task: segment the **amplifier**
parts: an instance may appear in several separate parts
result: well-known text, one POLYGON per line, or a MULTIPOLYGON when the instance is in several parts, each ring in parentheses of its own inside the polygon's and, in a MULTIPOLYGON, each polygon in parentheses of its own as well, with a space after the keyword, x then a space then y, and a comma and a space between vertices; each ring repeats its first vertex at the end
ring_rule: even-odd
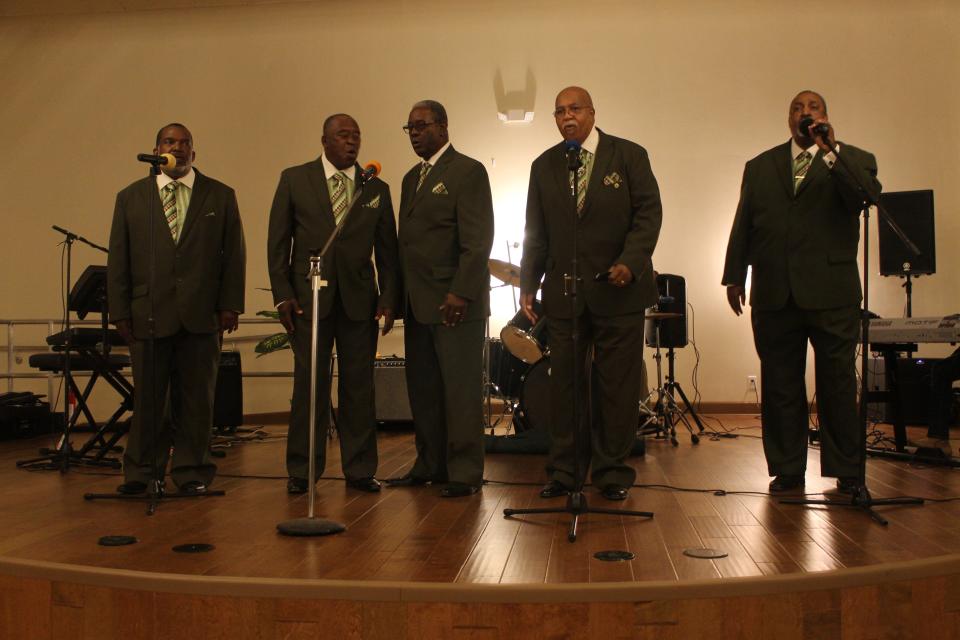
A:
POLYGON ((407 393, 405 366, 405 358, 390 357, 376 359, 374 363, 374 373, 376 416, 377 422, 411 422, 413 418, 407 393))
POLYGON ((215 390, 213 426, 217 430, 234 430, 243 424, 243 398, 241 357, 238 351, 221 351, 215 390))
MULTIPOLYGON (((902 408, 905 425, 927 425, 929 421, 928 413, 931 393, 930 380, 930 369, 933 363, 939 362, 940 358, 898 358, 897 367, 900 374, 901 395, 904 401, 902 408)), ((881 358, 871 358, 868 365, 868 391, 886 391, 885 361, 881 358)), ((868 417, 886 423, 893 422, 893 409, 890 402, 868 404, 868 417)))
POLYGON ((39 435, 51 433, 53 424, 52 417, 48 403, 39 400, 39 396, 27 392, 20 393, 11 392, 0 394, 0 440, 27 438, 39 435))

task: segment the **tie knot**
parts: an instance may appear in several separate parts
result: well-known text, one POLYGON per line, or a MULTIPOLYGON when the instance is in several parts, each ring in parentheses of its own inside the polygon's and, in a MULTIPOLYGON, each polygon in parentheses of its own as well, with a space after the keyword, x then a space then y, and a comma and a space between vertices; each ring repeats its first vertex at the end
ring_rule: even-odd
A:
POLYGON ((432 165, 428 162, 424 162, 423 161, 421 170, 424 171, 428 171, 431 167, 432 165))
POLYGON ((804 150, 799 154, 797 155, 796 160, 798 161, 802 161, 810 159, 812 157, 810 153, 808 151, 804 150))
POLYGON ((171 181, 171 182, 167 184, 164 188, 165 191, 170 192, 175 192, 178 187, 180 183, 176 181, 171 181))
POLYGON ((333 175, 333 179, 338 183, 342 183, 346 180, 345 176, 342 171, 338 171, 333 175))

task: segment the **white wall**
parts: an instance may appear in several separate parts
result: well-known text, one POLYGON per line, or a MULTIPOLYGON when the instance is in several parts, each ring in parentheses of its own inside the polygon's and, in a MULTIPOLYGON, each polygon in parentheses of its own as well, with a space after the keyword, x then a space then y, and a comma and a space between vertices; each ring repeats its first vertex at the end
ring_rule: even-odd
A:
MULTIPOLYGON (((506 258, 506 242, 520 240, 529 161, 559 138, 550 115, 556 91, 569 84, 582 84, 593 93, 600 128, 646 146, 664 198, 664 225, 654 262, 658 271, 683 274, 696 315, 700 388, 707 401, 744 401, 747 375, 759 372, 747 318, 734 318, 718 283, 744 161, 787 138, 787 103, 799 89, 812 88, 825 95, 839 138, 875 152, 885 190, 932 188, 936 191, 938 274, 915 284, 914 315, 939 315, 960 310, 956 255, 960 138, 958 111, 960 10, 955 2, 806 2, 655 2, 380 2, 299 4, 0 19, 0 73, 4 87, 0 110, 5 142, 0 158, 0 210, 5 230, 0 235, 0 319, 59 315, 59 238, 49 227, 56 223, 106 244, 115 192, 145 172, 133 155, 151 149, 156 128, 176 119, 194 132, 198 168, 237 188, 248 242, 248 314, 270 306, 264 248, 269 207, 280 169, 318 156, 321 120, 331 112, 346 111, 358 118, 363 134, 362 159, 379 159, 398 201, 400 176, 417 160, 400 128, 413 101, 431 97, 447 105, 453 144, 487 164, 498 217, 494 257, 506 258), (530 126, 505 126, 496 119, 498 97, 502 106, 532 106, 537 116, 530 126)), ((246 412, 285 410, 289 380, 246 385, 246 412)), ((874 278, 872 309, 884 315, 900 315, 904 301, 898 280, 874 278)), ((513 314, 506 288, 495 293, 494 334, 513 314)), ((256 362, 246 357, 244 369, 289 367, 289 354, 277 354, 256 362)), ((688 348, 678 353, 678 372, 687 389, 694 353, 688 348)), ((74 273, 104 258, 78 245, 74 273)), ((381 345, 384 354, 401 350, 396 338, 381 345)))

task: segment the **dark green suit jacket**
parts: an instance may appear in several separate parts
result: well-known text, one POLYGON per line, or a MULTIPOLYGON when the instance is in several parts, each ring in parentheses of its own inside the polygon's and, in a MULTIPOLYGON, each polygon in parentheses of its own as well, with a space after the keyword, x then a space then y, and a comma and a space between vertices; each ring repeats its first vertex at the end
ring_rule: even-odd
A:
MULTIPOLYGON (((826 309, 859 304, 862 295, 857 260, 860 225, 859 216, 864 198, 844 164, 838 161, 831 169, 826 166, 821 151, 817 153, 807 174, 794 195, 791 145, 789 141, 761 154, 748 162, 744 171, 739 204, 729 239, 722 283, 726 285, 744 285, 748 266, 752 266, 750 305, 759 310, 781 309, 791 296, 800 309, 826 309)), ((877 164, 873 155, 850 145, 840 144, 840 154, 866 185, 872 198, 879 195, 882 185, 876 180, 877 164)))
MULTIPOLYGON (((347 316, 354 321, 372 320, 377 306, 389 308, 400 314, 396 226, 389 188, 380 178, 374 178, 363 187, 363 191, 326 256, 323 266, 323 277, 329 284, 319 292, 319 318, 325 318, 330 312, 338 290, 347 316), (375 282, 371 251, 376 257, 376 278, 375 282)), ((319 158, 305 164, 289 168, 282 172, 270 212, 267 249, 268 266, 274 302, 295 298, 305 311, 312 307, 311 287, 307 278, 311 250, 321 250, 336 226, 322 162, 319 158)))
POLYGON ((117 195, 109 243, 108 272, 109 313, 111 322, 132 318, 134 335, 141 340, 147 338, 151 299, 150 293, 151 231, 156 254, 153 302, 156 338, 174 335, 182 329, 192 333, 213 333, 219 330, 218 310, 244 311, 245 283, 245 246, 236 197, 233 189, 194 170, 196 176, 185 223, 178 243, 174 243, 164 215, 155 176, 144 178, 131 184, 117 195))
POLYGON ((417 320, 424 324, 440 324, 440 308, 448 291, 469 301, 464 321, 486 318, 489 314, 489 296, 490 278, 488 264, 494 233, 494 220, 491 191, 486 170, 481 163, 457 152, 451 145, 431 169, 420 189, 416 189, 420 168, 417 164, 404 176, 399 218, 400 253, 405 294, 417 320))
POLYGON ((564 294, 563 274, 572 272, 573 240, 574 227, 577 232, 578 266, 581 279, 578 301, 578 314, 586 306, 592 314, 611 316, 642 312, 657 302, 657 289, 652 266, 652 255, 658 239, 662 218, 660 195, 646 150, 633 142, 605 134, 598 129, 599 139, 582 214, 574 226, 576 206, 570 191, 564 142, 552 147, 533 161, 528 192, 524 246, 521 268, 521 292, 535 293, 544 277, 542 298, 546 315, 556 318, 571 318, 569 298, 564 294), (627 265, 635 279, 624 290, 594 280, 595 274, 605 272, 616 263, 627 265))

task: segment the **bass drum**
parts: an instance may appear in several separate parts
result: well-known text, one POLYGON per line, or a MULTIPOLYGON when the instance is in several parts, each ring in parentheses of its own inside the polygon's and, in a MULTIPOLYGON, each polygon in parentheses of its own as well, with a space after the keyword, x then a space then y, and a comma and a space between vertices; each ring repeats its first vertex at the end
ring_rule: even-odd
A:
POLYGON ((522 384, 519 398, 518 415, 514 421, 516 430, 521 431, 537 429, 547 431, 551 422, 550 381, 550 356, 545 356, 530 368, 522 378, 522 384))
POLYGON ((501 340, 491 337, 487 342, 489 360, 488 365, 488 379, 494 386, 492 390, 494 395, 506 399, 517 399, 520 393, 524 374, 529 367, 511 354, 505 347, 501 340))

